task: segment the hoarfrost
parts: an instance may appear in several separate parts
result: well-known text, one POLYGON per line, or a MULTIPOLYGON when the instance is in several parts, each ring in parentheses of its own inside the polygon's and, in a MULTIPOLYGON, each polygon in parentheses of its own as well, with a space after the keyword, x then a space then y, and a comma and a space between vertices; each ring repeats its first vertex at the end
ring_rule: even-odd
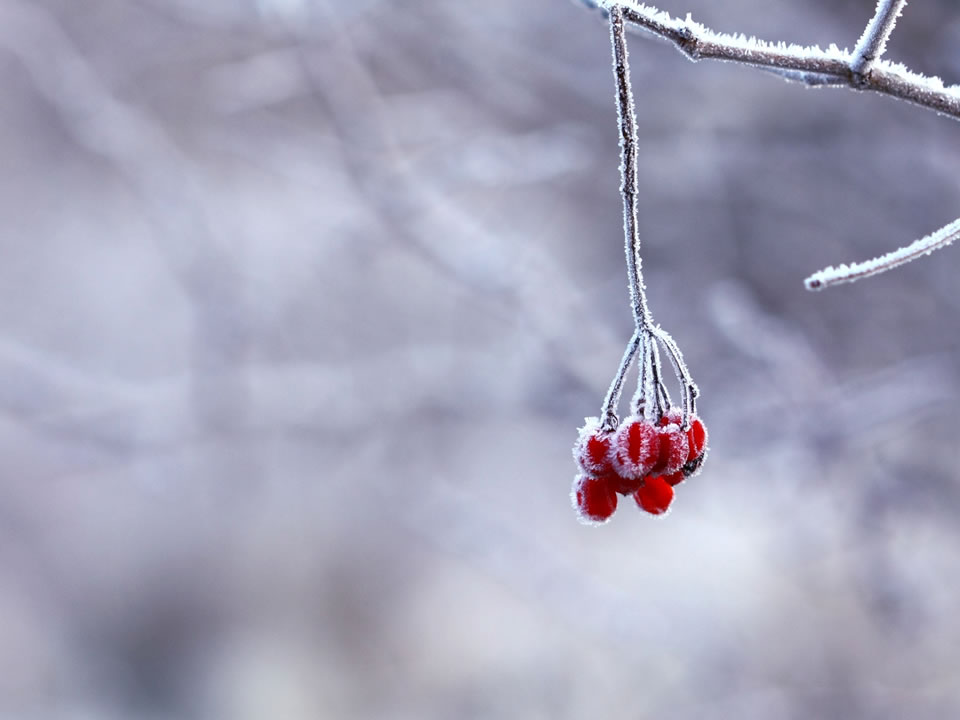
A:
POLYGON ((960 219, 957 219, 937 231, 915 241, 907 246, 867 261, 828 267, 812 275, 805 280, 805 286, 810 290, 820 290, 833 285, 854 281, 890 270, 953 243, 960 234, 960 219))

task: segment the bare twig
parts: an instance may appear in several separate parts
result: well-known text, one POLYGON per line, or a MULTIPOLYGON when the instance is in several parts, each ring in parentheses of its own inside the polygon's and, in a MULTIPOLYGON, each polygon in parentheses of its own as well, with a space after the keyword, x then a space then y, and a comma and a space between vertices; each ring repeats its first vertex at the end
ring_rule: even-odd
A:
POLYGON ((835 285, 853 281, 885 272, 935 251, 952 243, 960 236, 960 218, 929 235, 919 239, 907 246, 883 255, 872 260, 826 268, 812 275, 805 280, 806 288, 812 290, 820 290, 835 285))
POLYGON ((623 203, 625 238, 625 249, 629 278, 631 303, 637 330, 650 327, 652 322, 646 302, 641 269, 640 244, 637 215, 638 174, 637 161, 637 130, 636 117, 629 73, 628 53, 625 40, 622 7, 616 6, 610 10, 610 23, 615 75, 617 90, 617 101, 621 154, 621 192, 623 203))
MULTIPOLYGON (((693 61, 708 58, 750 65, 811 86, 843 86, 880 93, 931 109, 955 119, 960 119, 960 85, 946 87, 941 79, 913 72, 901 64, 880 60, 898 18, 908 0, 878 0, 876 9, 852 53, 832 45, 826 50, 813 46, 790 45, 714 32, 689 18, 679 20, 656 8, 623 0, 582 0, 588 7, 596 7, 610 14, 612 28, 625 21, 634 27, 668 40, 693 61)), ((907 246, 866 262, 827 268, 806 279, 807 289, 819 289, 884 272, 952 243, 960 233, 960 219, 907 246)))
POLYGON ((658 327, 653 333, 654 337, 663 345, 671 362, 676 376, 681 383, 683 402, 682 412, 683 416, 682 425, 685 430, 689 429, 690 417, 696 410, 695 402, 699 391, 684 361, 683 356, 676 342, 669 333, 658 327))
POLYGON ((625 351, 616 375, 609 388, 603 404, 601 422, 604 429, 612 432, 618 425, 617 409, 621 396, 624 379, 644 338, 640 332, 635 332, 631 338, 625 351))

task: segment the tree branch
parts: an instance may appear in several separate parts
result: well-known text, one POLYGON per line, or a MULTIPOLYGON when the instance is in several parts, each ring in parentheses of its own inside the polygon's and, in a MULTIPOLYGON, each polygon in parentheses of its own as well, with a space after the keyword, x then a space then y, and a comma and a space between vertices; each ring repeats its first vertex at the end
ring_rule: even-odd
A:
POLYGON ((859 90, 868 90, 892 96, 936 111, 960 120, 960 86, 945 87, 941 79, 912 72, 901 64, 877 60, 893 28, 894 23, 906 0, 880 0, 876 13, 865 30, 854 53, 839 49, 835 44, 824 50, 818 47, 769 42, 744 36, 718 33, 689 18, 680 20, 657 8, 622 0, 600 0, 596 6, 609 12, 614 6, 622 9, 624 20, 633 27, 647 31, 672 43, 691 60, 715 59, 774 70, 783 77, 815 86, 846 86, 859 90))
POLYGON ((885 272, 949 245, 960 236, 960 219, 958 219, 929 235, 919 239, 907 246, 867 261, 826 268, 812 275, 805 280, 805 286, 810 290, 820 290, 835 285, 853 281, 885 272))
MULTIPOLYGON (((625 0, 580 0, 586 5, 610 14, 613 27, 623 22, 671 42, 691 60, 714 59, 753 66, 813 87, 840 86, 880 93, 931 109, 955 119, 960 119, 960 85, 946 87, 941 79, 913 72, 901 64, 880 60, 897 20, 908 0, 878 0, 876 10, 852 52, 840 49, 833 43, 826 51, 818 47, 769 42, 746 36, 717 33, 696 22, 689 16, 682 21, 659 9, 625 0)), ((807 289, 815 290, 881 273, 951 244, 960 234, 960 218, 929 235, 905 247, 865 262, 829 267, 810 276, 805 282, 807 289)))
POLYGON ((907 0, 878 0, 877 8, 874 16, 865 29, 856 46, 851 64, 851 68, 855 76, 862 81, 864 75, 875 61, 885 52, 886 43, 907 0))

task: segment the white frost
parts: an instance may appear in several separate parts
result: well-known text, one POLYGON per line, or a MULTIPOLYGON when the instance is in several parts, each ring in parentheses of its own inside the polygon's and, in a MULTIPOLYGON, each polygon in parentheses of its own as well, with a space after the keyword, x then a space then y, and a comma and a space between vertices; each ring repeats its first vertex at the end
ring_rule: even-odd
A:
POLYGON ((833 285, 854 281, 890 270, 920 257, 928 255, 937 250, 950 244, 960 236, 960 218, 931 234, 917 240, 907 246, 867 261, 828 267, 812 275, 805 280, 805 286, 810 290, 820 290, 833 285))

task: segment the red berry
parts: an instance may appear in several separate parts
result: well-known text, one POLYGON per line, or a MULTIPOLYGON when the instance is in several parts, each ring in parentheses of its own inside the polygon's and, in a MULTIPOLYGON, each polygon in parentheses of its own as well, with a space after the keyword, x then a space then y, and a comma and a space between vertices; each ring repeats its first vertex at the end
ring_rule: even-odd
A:
POLYGON ((706 446, 707 438, 706 428, 698 417, 693 416, 691 420, 691 426, 687 433, 689 448, 689 453, 687 458, 687 462, 693 461, 703 455, 706 446))
POLYGON ((640 508, 651 514, 658 515, 664 513, 669 508, 674 496, 674 489, 663 476, 651 476, 646 479, 644 485, 634 493, 634 498, 640 508))
POLYGON ((586 524, 602 524, 610 519, 617 507, 617 494, 609 483, 608 478, 581 474, 575 478, 571 495, 574 507, 578 514, 580 521, 586 524))
POLYGON ((676 407, 672 407, 658 420, 658 425, 662 427, 672 424, 682 425, 683 414, 681 409, 676 407))
POLYGON ((629 495, 635 492, 644 483, 644 476, 629 478, 616 473, 607 476, 608 482, 615 491, 623 495, 629 495))
POLYGON ((580 429, 578 439, 573 448, 573 454, 580 468, 586 473, 594 475, 612 474, 614 470, 610 462, 610 452, 612 437, 612 433, 602 429, 598 418, 587 418, 584 426, 580 429))
POLYGON ((660 445, 657 431, 652 424, 637 416, 630 416, 623 421, 614 436, 611 456, 613 467, 622 478, 635 480, 640 479, 649 472, 657 461, 660 445))
POLYGON ((670 486, 675 486, 682 482, 686 477, 685 473, 682 471, 681 471, 662 477, 670 486))
POLYGON ((649 472, 654 475, 671 475, 681 469, 686 462, 689 451, 689 446, 687 434, 683 432, 679 425, 670 424, 658 430, 659 442, 659 449, 658 460, 649 472))

